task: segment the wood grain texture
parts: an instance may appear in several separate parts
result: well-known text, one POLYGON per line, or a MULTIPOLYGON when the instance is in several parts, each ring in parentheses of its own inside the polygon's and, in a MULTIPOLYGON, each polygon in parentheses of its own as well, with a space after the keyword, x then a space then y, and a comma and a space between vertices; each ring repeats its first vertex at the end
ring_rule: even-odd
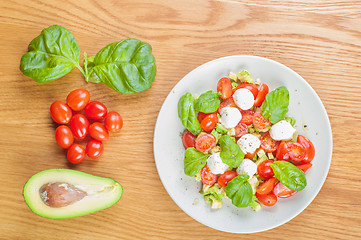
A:
POLYGON ((0 239, 218 239, 348 239, 361 239, 361 205, 360 201, 361 163, 360 159, 361 98, 361 2, 341 0, 335 1, 308 0, 300 1, 257 0, 251 1, 216 0, 148 1, 143 0, 79 1, 1 0, 0 5, 0 153, 0 239), (156 170, 153 154, 153 134, 157 115, 164 100, 169 92, 182 77, 195 67, 216 58, 236 54, 257 55, 273 59, 290 67, 300 74, 315 90, 323 102, 329 115, 333 131, 334 146, 332 163, 328 177, 320 193, 305 211, 289 222, 275 229, 255 234, 239 235, 220 232, 202 225, 185 214, 172 200, 162 186, 156 170), (101 101, 112 110, 119 111, 124 119, 124 127, 120 134, 114 134, 105 145, 104 155, 98 160, 88 160, 73 168, 97 175, 111 177, 121 182, 125 190, 121 201, 111 208, 84 217, 59 221, 41 218, 31 212, 23 201, 22 188, 27 179, 35 173, 48 168, 69 168, 65 158, 65 151, 59 148, 54 139, 55 126, 49 116, 49 106, 55 100, 65 99, 68 92, 81 87, 88 89, 94 99, 101 101), (157 61, 158 72, 152 88, 144 92, 127 96, 118 94, 104 85, 86 84, 77 69, 61 79, 41 85, 22 75, 19 69, 20 58, 26 51, 28 43, 44 28, 53 24, 60 24, 70 30, 77 40, 81 50, 92 55, 108 43, 131 37, 141 39, 151 44, 157 61))

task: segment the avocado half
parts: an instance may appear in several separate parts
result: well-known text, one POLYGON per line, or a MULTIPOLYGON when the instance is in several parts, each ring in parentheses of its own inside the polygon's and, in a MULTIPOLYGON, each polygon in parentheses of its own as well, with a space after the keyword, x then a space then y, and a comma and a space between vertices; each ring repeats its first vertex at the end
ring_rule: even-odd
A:
POLYGON ((96 176, 79 171, 67 169, 49 169, 37 173, 30 178, 26 183, 23 190, 24 199, 29 208, 35 213, 45 218, 58 219, 73 218, 89 214, 112 206, 120 200, 123 190, 121 185, 116 181, 112 179, 96 176))

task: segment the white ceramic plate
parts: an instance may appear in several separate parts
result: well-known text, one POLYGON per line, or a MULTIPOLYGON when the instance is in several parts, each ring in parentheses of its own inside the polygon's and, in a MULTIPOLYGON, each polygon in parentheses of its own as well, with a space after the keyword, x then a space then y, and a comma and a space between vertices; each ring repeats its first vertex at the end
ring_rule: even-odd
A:
POLYGON ((289 68, 275 61, 260 57, 253 56, 237 55, 217 59, 201 65, 186 75, 171 91, 162 106, 156 123, 154 137, 154 152, 157 169, 161 180, 165 188, 171 197, 180 208, 191 217, 203 224, 218 230, 235 233, 250 233, 268 230, 285 223, 301 213, 311 202, 319 192, 326 178, 331 161, 332 153, 332 134, 329 120, 323 104, 311 86, 299 75, 289 68), (307 136, 313 142, 316 152, 312 167, 306 174, 308 184, 305 189, 294 196, 286 199, 280 199, 274 207, 263 207, 259 212, 255 212, 250 208, 238 208, 232 205, 230 200, 226 201, 221 209, 212 210, 209 204, 204 202, 203 197, 199 192, 201 185, 195 179, 184 174, 184 148, 182 144, 181 135, 184 129, 177 114, 177 104, 180 97, 188 91, 196 96, 211 89, 216 91, 216 86, 219 79, 228 75, 231 71, 236 73, 244 69, 248 70, 254 79, 259 78, 273 90, 280 86, 286 86, 290 93, 290 102, 288 115, 296 119, 296 126, 298 133, 307 136), (196 198, 200 199, 198 204, 193 204, 196 198))

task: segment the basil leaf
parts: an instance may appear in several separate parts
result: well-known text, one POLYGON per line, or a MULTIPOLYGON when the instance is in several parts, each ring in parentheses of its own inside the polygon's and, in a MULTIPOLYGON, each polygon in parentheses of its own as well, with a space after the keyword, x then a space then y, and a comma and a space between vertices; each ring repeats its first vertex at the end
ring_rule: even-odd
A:
POLYGON ((191 148, 187 148, 185 152, 184 167, 184 171, 186 175, 193 177, 194 176, 206 165, 206 160, 207 162, 208 155, 205 154, 197 150, 193 147, 189 147, 191 148))
POLYGON ((285 117, 284 120, 285 120, 291 124, 293 127, 295 125, 296 121, 294 118, 290 117, 285 117))
POLYGON ((307 184, 305 174, 304 172, 294 165, 292 163, 284 161, 275 161, 270 165, 274 172, 275 176, 281 183, 287 187, 292 190, 299 191, 303 190, 306 186, 307 184))
POLYGON ((274 124, 283 119, 288 111, 289 99, 289 93, 286 87, 282 86, 274 90, 267 94, 265 100, 262 105, 261 108, 261 112, 263 116, 267 119, 273 124, 274 124))
POLYGON ((208 91, 200 95, 198 99, 196 100, 195 105, 195 110, 199 112, 208 113, 212 113, 217 111, 219 107, 221 102, 217 93, 211 90, 208 91))
POLYGON ((195 111, 194 108, 194 104, 195 100, 191 93, 188 92, 180 98, 178 104, 178 115, 182 122, 183 126, 187 128, 191 133, 195 135, 199 134, 202 130, 195 111))
POLYGON ((225 189, 227 197, 228 197, 232 200, 232 204, 240 208, 249 206, 252 202, 253 198, 253 193, 252 188, 248 181, 247 181, 249 177, 250 176, 242 174, 237 176, 230 181, 227 185, 225 189))
POLYGON ((87 81, 96 83, 101 82, 116 91, 125 94, 129 94, 137 92, 141 92, 151 87, 156 74, 156 70, 155 59, 151 52, 152 48, 149 44, 136 39, 126 39, 119 42, 115 42, 108 45, 99 51, 91 61, 91 65, 83 67, 88 70, 86 76, 85 75, 87 81))
POLYGON ((232 140, 230 136, 226 135, 223 135, 219 140, 220 148, 221 146, 221 151, 220 156, 223 162, 232 168, 235 168, 239 166, 244 158, 244 154, 238 144, 237 144, 232 140))
POLYGON ((68 30, 61 26, 57 25, 54 25, 42 30, 41 34, 31 41, 28 47, 28 52, 22 56, 20 64, 20 70, 27 76, 32 78, 39 83, 45 83, 59 78, 70 72, 74 66, 78 67, 82 71, 83 71, 78 62, 79 60, 80 52, 79 47, 74 37, 68 30))

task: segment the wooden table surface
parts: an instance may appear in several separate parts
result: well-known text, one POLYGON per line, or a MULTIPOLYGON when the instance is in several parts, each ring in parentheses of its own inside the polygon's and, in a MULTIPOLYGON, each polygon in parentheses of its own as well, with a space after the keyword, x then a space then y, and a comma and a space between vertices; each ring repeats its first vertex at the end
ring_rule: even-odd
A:
POLYGON ((151 1, 133 0, 106 1, 2 0, 0 4, 0 153, 0 239, 247 239, 361 239, 361 205, 360 201, 361 163, 360 156, 361 110, 361 1, 332 1, 312 0, 296 1, 256 0, 252 1, 214 0, 151 1), (239 54, 257 55, 275 60, 295 70, 314 88, 325 106, 331 122, 333 133, 333 158, 329 174, 323 188, 308 208, 291 221, 275 229, 260 233, 243 235, 220 232, 202 225, 183 212, 171 199, 162 185, 156 170, 153 153, 153 134, 158 112, 168 93, 183 76, 199 65, 216 58, 239 54), (77 40, 81 50, 91 55, 107 44, 126 38, 138 38, 151 44, 157 63, 157 74, 152 88, 141 93, 129 95, 121 95, 101 84, 86 84, 77 68, 61 79, 42 85, 23 75, 19 70, 20 57, 27 51, 28 43, 45 28, 53 24, 59 24, 70 30, 77 40), (114 178, 124 186, 124 196, 114 207, 83 217, 63 220, 54 220, 42 218, 32 213, 25 204, 22 195, 22 188, 27 179, 37 172, 49 168, 71 168, 97 175, 114 178), (67 93, 81 87, 88 89, 93 99, 105 103, 109 109, 120 112, 124 120, 124 127, 119 134, 112 134, 110 140, 105 143, 104 155, 98 160, 86 159, 83 163, 73 167, 68 164, 64 152, 56 143, 54 137, 55 125, 50 118, 49 109, 51 103, 56 100, 65 100, 67 93))

